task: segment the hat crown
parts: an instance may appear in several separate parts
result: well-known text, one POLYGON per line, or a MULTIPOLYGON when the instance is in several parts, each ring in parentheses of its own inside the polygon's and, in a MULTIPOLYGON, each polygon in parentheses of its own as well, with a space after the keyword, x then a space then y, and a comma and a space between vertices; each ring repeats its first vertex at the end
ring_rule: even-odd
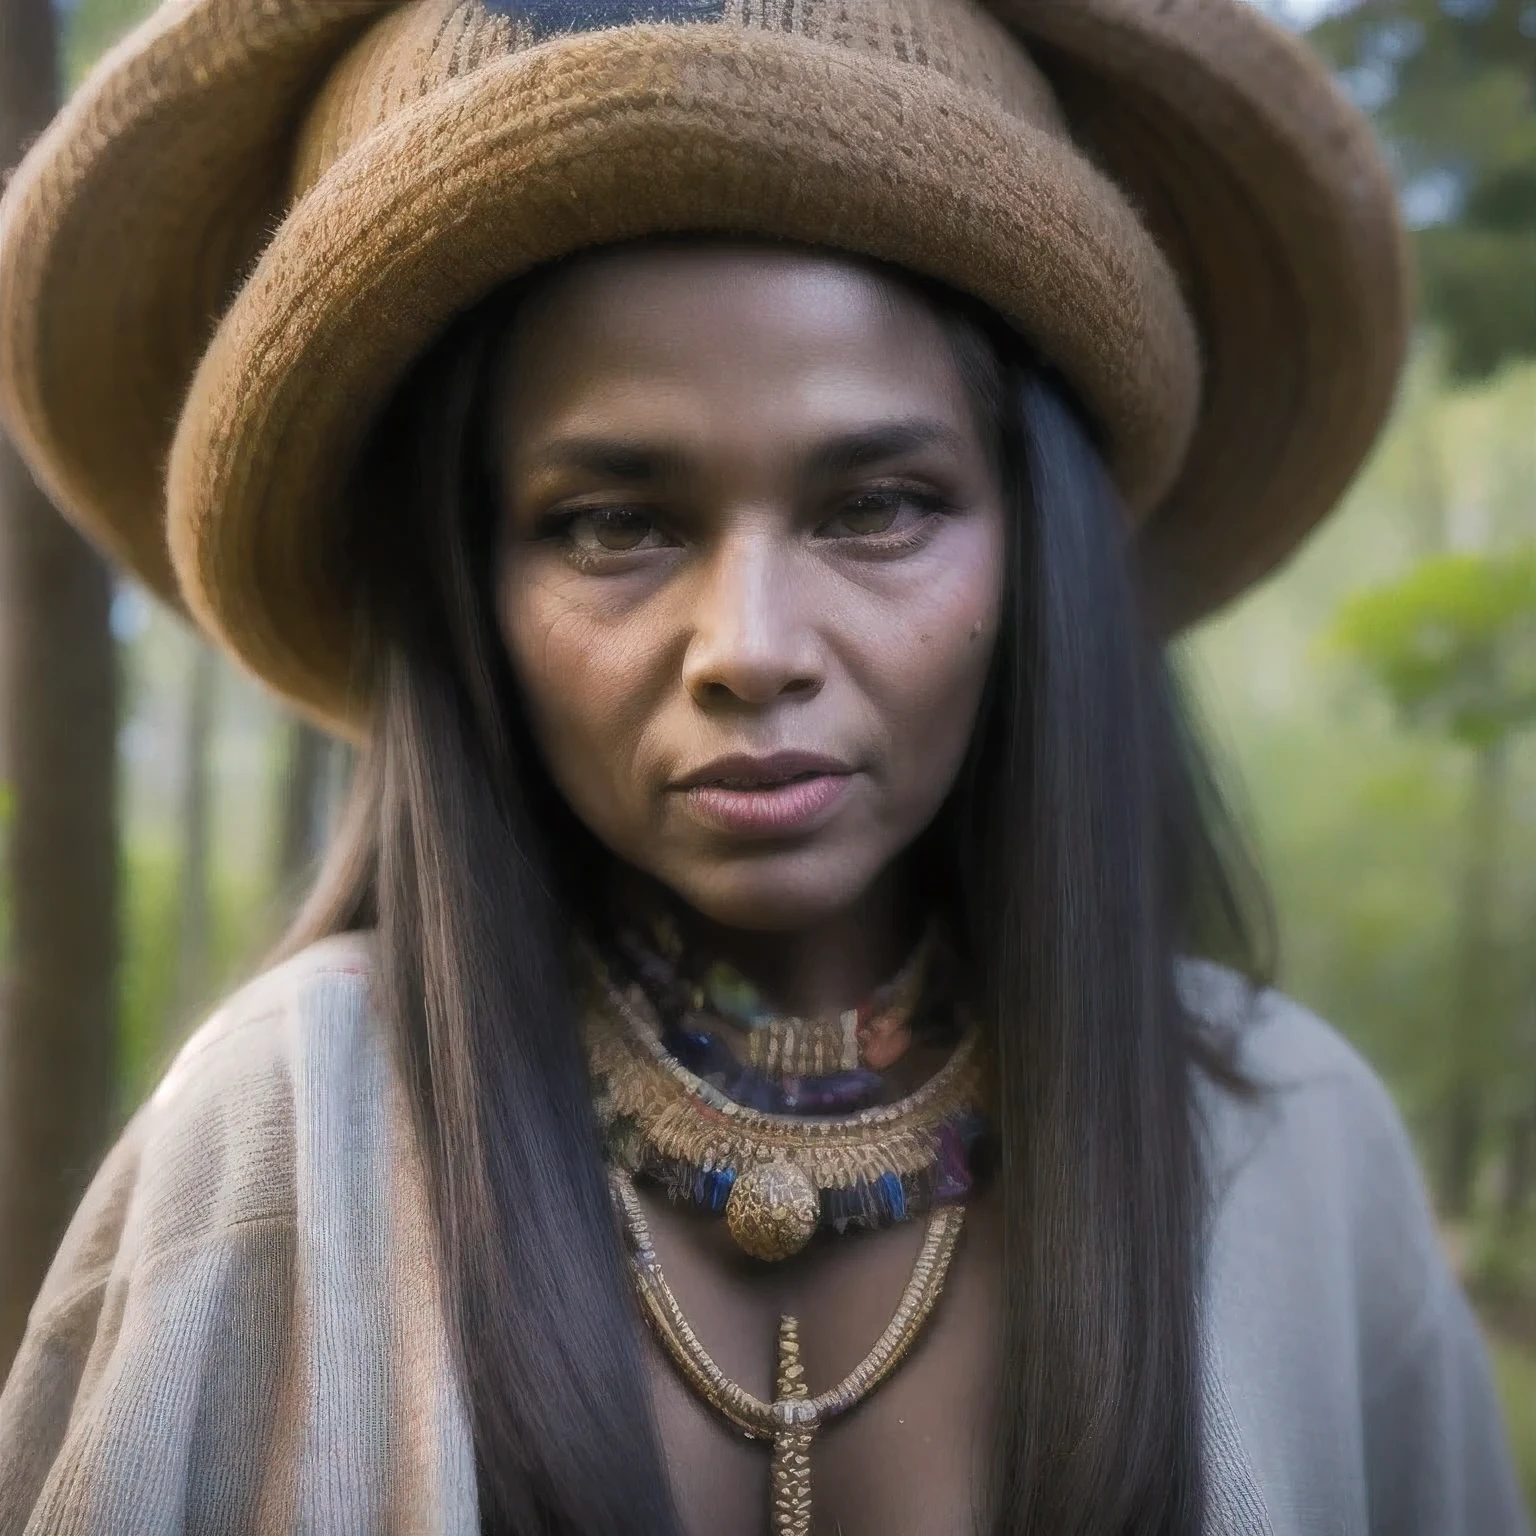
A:
POLYGON ((298 141, 292 183, 295 201, 352 147, 394 117, 458 81, 550 40, 629 26, 713 26, 797 37, 808 43, 937 73, 955 84, 975 90, 1016 118, 1066 139, 1070 134, 1050 84, 1012 32, 974 0, 408 0, 373 26, 342 59, 316 97, 298 141))

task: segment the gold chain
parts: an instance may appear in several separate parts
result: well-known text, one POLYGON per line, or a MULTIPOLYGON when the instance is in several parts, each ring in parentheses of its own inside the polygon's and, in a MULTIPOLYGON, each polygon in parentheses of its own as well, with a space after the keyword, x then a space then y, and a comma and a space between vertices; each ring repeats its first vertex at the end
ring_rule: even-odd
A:
POLYGON ((628 1177, 615 1169, 609 1180, 628 1232, 638 1292, 655 1333, 689 1386, 731 1425, 749 1437, 772 1440, 772 1536, 811 1536, 810 1450, 813 1436, 824 1423, 848 1411, 878 1388, 903 1361, 938 1301, 964 1222, 963 1206, 938 1206, 931 1215, 920 1253, 892 1318, 868 1354, 835 1388, 810 1398, 799 1357, 798 1320, 785 1315, 779 1327, 775 1402, 762 1401, 725 1375, 697 1337, 662 1272, 642 1206, 628 1177))

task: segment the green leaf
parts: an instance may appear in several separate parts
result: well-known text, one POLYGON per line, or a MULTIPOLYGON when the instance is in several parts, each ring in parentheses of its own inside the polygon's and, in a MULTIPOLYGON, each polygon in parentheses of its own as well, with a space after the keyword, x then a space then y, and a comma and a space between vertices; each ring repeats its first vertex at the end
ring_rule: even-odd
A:
POLYGON ((1344 603, 1330 635, 1332 645, 1360 665, 1386 693, 1405 722, 1444 733, 1464 745, 1480 748, 1536 724, 1536 543, 1506 553, 1437 555, 1420 562, 1401 581, 1356 595, 1344 603))

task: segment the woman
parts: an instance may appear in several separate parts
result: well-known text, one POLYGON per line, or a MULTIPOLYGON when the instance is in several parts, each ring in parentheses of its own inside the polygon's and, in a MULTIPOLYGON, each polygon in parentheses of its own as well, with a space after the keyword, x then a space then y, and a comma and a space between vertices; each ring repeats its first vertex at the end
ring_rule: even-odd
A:
POLYGON ((364 747, 348 819, 282 959, 201 1027, 100 1170, 44 1288, 0 1406, 0 1531, 65 1532, 1479 1532, 1523 1529, 1476 1331, 1440 1258, 1401 1127, 1371 1072, 1323 1025, 1262 986, 1252 882, 1180 721, 1158 640, 1267 570, 1335 498, 1380 422, 1401 348, 1397 226, 1370 140, 1312 63, 1246 10, 1224 4, 806 5, 343 4, 197 0, 169 7, 109 59, 26 162, 3 209, 5 412, 33 465, 79 522, 281 692, 364 747))

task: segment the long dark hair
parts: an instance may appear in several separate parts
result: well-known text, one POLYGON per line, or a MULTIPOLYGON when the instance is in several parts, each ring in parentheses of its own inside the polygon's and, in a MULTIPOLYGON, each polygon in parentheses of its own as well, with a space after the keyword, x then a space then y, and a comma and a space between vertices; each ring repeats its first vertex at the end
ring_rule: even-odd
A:
MULTIPOLYGON (((1005 620, 969 760, 935 828, 994 1036, 1003 1230, 1003 1338, 989 1526, 1000 1536, 1196 1536, 1203 1513, 1196 1310, 1204 1201, 1193 1078, 1202 1071, 1241 1091, 1222 1042, 1180 1007, 1174 956, 1205 953, 1259 977, 1263 896, 1182 718, 1162 649, 1145 627, 1154 574, 1139 570, 1101 456, 1067 392, 966 300, 923 288, 951 335, 1014 506, 1005 620)), ((473 1425, 484 1532, 659 1536, 677 1529, 642 1368, 637 1321, 590 1114, 585 1066, 557 937, 598 851, 554 793, 532 744, 492 611, 497 522, 485 419, 501 338, 537 276, 462 322, 418 369, 382 424, 357 503, 369 509, 347 558, 361 574, 374 653, 374 728, 343 828, 286 948, 351 926, 377 928, 377 1007, 403 1064, 429 1174, 451 1328, 473 1425)))

